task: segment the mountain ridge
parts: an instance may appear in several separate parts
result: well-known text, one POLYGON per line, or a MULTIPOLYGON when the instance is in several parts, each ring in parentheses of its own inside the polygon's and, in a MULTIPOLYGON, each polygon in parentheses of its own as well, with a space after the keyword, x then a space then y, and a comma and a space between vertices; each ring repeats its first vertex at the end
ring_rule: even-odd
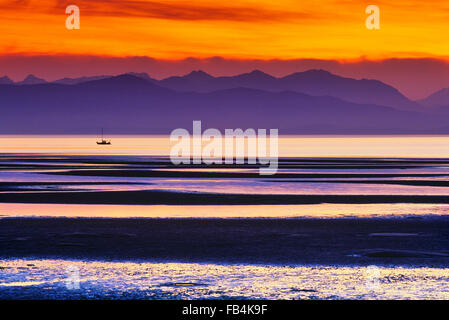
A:
MULTIPOLYGON (((302 72, 296 72, 283 77, 276 77, 256 69, 252 71, 232 76, 221 76, 215 77, 201 70, 195 70, 183 76, 173 76, 158 80, 150 77, 147 73, 128 72, 120 75, 129 74, 165 88, 182 92, 209 92, 242 87, 277 92, 289 90, 316 96, 333 96, 351 102, 363 104, 377 104, 394 107, 398 109, 410 111, 418 111, 424 108, 418 103, 410 100, 403 95, 395 88, 377 80, 367 79, 357 79, 342 77, 321 69, 313 69, 302 72)), ((65 78, 50 82, 73 85, 95 80, 99 80, 116 77, 114 76, 102 75, 98 76, 74 78, 65 78)), ((24 81, 15 84, 24 84, 24 81)), ((28 82, 32 82, 29 78, 28 82)))
POLYGON ((84 133, 95 132, 100 127, 106 127, 110 133, 159 133, 168 134, 175 128, 191 128, 193 120, 202 120, 205 126, 218 129, 233 128, 277 128, 281 134, 330 134, 335 133, 352 134, 434 133, 449 129, 449 118, 422 113, 398 110, 392 107, 373 104, 359 104, 350 102, 331 96, 314 96, 289 90, 275 92, 241 87, 209 92, 183 92, 171 90, 135 75, 125 74, 108 78, 88 81, 72 85, 53 83, 26 85, 0 84, 0 103, 3 107, 0 122, 0 132, 16 134, 55 133, 84 133))
POLYGON ((428 107, 438 108, 439 107, 449 106, 449 88, 443 88, 423 99, 417 101, 421 104, 428 107))

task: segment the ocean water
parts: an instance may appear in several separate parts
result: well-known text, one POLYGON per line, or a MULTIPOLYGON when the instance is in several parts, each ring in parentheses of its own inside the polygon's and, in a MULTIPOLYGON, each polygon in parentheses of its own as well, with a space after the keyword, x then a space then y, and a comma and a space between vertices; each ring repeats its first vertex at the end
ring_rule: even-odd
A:
POLYGON ((83 218, 198 218, 202 219, 209 218, 269 218, 273 219, 294 218, 317 218, 321 219, 332 218, 390 218, 395 217, 410 218, 423 216, 427 217, 449 215, 449 204, 413 204, 404 203, 382 204, 332 204, 328 203, 304 205, 234 205, 230 206, 222 205, 112 205, 90 204, 60 204, 0 203, 0 218, 25 217, 31 218, 36 217, 83 218))
MULTIPOLYGON (((21 184, 1 190, 0 194, 12 192, 44 193, 54 191, 74 191, 78 192, 155 190, 168 192, 259 195, 368 195, 449 196, 449 189, 445 184, 449 176, 449 146, 449 136, 279 136, 279 154, 281 158, 278 173, 289 177, 275 176, 257 177, 258 168, 233 166, 221 168, 170 166, 168 156, 171 144, 168 136, 111 136, 112 145, 104 146, 96 145, 94 136, 0 136, 0 182, 21 184), (138 176, 138 172, 160 173, 159 176, 138 176), (81 173, 94 169, 100 174, 85 176, 81 173), (134 170, 134 175, 122 176, 114 173, 127 172, 134 170), (257 176, 243 178, 238 175, 251 173, 257 176), (65 175, 69 171, 76 171, 82 174, 65 175), (206 176, 191 177, 191 174, 210 174, 206 176), (102 175, 103 170, 109 171, 110 175, 102 175), (173 178, 170 173, 179 174, 173 178)), ((447 214, 447 204, 325 204, 292 206, 282 205, 276 206, 276 210, 271 206, 197 206, 194 211, 188 206, 65 205, 61 204, 5 204, 0 202, 0 216, 61 216, 64 212, 66 216, 121 217, 298 217, 309 216, 324 217, 431 214, 447 214)))
POLYGON ((101 261, 40 260, 15 260, 0 260, 0 299, 182 299, 299 299, 303 300, 322 299, 449 299, 449 268, 407 268, 401 267, 287 266, 202 264, 190 263, 109 262, 101 261))
MULTIPOLYGON (((324 135, 310 136, 293 135, 287 136, 279 135, 279 157, 387 157, 443 158, 449 158, 449 135, 427 135, 423 136, 413 135, 369 135, 365 136, 345 135, 324 135)), ((170 149, 176 142, 170 142, 169 136, 156 135, 140 136, 108 136, 112 141, 112 145, 95 145, 98 137, 86 135, 80 136, 63 135, 59 136, 49 135, 45 136, 15 135, 0 135, 0 153, 74 154, 133 155, 169 155, 170 149)))
MULTIPOLYGON (((0 136, 0 223, 6 219, 21 219, 25 217, 84 218, 255 218, 283 219, 288 218, 381 218, 387 221, 391 218, 417 219, 429 216, 448 216, 449 202, 441 201, 449 192, 449 136, 281 136, 279 140, 280 174, 272 177, 242 176, 257 173, 259 169, 248 167, 172 167, 168 158, 170 142, 167 136, 111 136, 111 146, 97 146, 93 136, 0 136), (390 203, 336 203, 257 205, 186 205, 182 203, 146 205, 105 204, 27 203, 1 201, 12 194, 45 196, 70 192, 87 195, 101 192, 118 192, 162 191, 174 194, 211 194, 219 197, 224 194, 240 195, 357 196, 401 196, 440 197, 440 202, 412 203, 401 201, 390 203)), ((283 265, 225 264, 212 261, 205 263, 178 263, 171 261, 108 261, 87 259, 67 260, 59 257, 35 258, 19 256, 3 256, 0 262, 0 298, 13 299, 218 299, 232 298, 259 299, 449 299, 449 270, 444 262, 446 252, 439 252, 438 268, 416 266, 411 258, 396 265, 394 260, 388 265, 376 263, 376 267, 345 265, 283 265), (68 270, 79 270, 80 289, 67 289, 68 270)), ((416 231, 413 236, 407 235, 407 230, 392 234, 377 230, 385 237, 413 244, 433 235, 416 231)), ((18 235, 13 239, 0 238, 0 244, 8 246, 29 241, 18 235)))

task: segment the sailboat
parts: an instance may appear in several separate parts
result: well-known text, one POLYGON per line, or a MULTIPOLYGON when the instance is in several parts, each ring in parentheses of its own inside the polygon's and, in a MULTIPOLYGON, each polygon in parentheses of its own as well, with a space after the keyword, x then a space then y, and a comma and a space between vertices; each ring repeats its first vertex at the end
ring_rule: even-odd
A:
POLYGON ((101 140, 96 142, 98 145, 110 145, 111 143, 111 141, 109 140, 104 139, 103 136, 103 129, 102 127, 101 134, 101 140))

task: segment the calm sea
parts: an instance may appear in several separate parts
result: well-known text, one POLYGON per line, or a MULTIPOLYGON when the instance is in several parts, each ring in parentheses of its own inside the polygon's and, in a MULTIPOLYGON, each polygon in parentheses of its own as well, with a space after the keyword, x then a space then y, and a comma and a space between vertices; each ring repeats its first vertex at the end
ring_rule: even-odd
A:
MULTIPOLYGON (((449 136, 279 136, 279 157, 390 157, 449 158, 449 136)), ((169 136, 108 136, 112 141, 111 145, 96 145, 97 136, 20 136, 0 135, 0 153, 42 153, 75 154, 109 154, 138 155, 168 155, 171 147, 176 143, 170 141, 169 136)))

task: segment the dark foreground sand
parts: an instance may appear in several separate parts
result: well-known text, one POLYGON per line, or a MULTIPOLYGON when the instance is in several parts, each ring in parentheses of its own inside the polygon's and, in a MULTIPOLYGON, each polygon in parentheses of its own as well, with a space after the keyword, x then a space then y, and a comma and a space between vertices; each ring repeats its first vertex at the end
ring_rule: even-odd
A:
POLYGON ((0 220, 0 258, 7 259, 16 258, 104 260, 131 261, 237 263, 275 264, 279 265, 302 264, 337 265, 372 265, 434 266, 445 267, 449 266, 449 217, 441 217, 311 219, 154 219, 14 218, 5 218, 0 220))
POLYGON ((0 194, 0 203, 49 203, 72 204, 99 204, 156 205, 160 204, 171 205, 274 205, 303 204, 337 203, 358 204, 383 203, 422 203, 445 204, 449 203, 449 197, 445 195, 329 195, 299 195, 277 194, 226 194, 191 192, 181 192, 153 190, 145 190, 141 191, 89 191, 85 192, 79 191, 65 191, 30 193, 26 192, 18 193, 4 193, 0 194))

